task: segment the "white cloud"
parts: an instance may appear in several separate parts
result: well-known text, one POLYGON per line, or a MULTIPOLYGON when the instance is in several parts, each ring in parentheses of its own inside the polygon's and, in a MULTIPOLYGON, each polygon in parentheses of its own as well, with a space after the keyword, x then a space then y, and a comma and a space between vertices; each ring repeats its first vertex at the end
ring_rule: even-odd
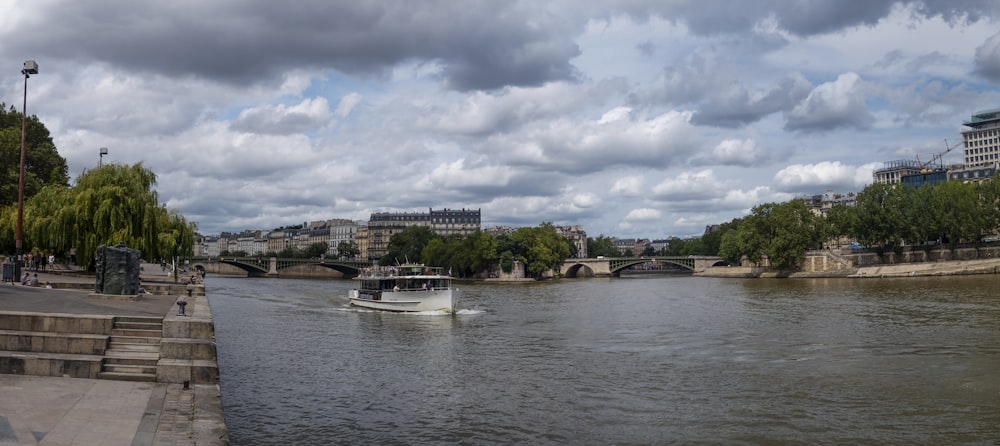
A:
POLYGON ((729 165, 751 166, 760 163, 766 159, 766 155, 760 151, 753 140, 746 140, 728 139, 719 143, 712 151, 712 157, 714 162, 718 164, 729 165))
POLYGON ((850 72, 838 76, 836 80, 819 85, 798 105, 786 115, 787 120, 786 129, 805 132, 819 132, 832 130, 840 128, 849 128, 864 130, 870 126, 872 119, 865 103, 865 93, 861 79, 856 73, 850 72))
POLYGON ((346 117, 350 114, 351 110, 361 102, 362 98, 361 94, 354 92, 342 97, 335 111, 336 115, 342 118, 346 117))
POLYGON ((629 177, 620 178, 615 181, 610 190, 611 194, 619 196, 630 197, 636 197, 642 195, 642 188, 644 180, 642 176, 627 176, 629 177))
MULTIPOLYGON (((686 2, 476 2, 461 8, 439 2, 416 0, 405 5, 344 2, 287 8, 259 0, 230 5, 220 23, 211 3, 157 4, 121 3, 113 14, 91 2, 11 2, 0 17, 0 65, 13 67, 29 56, 41 64, 41 73, 29 80, 28 111, 45 123, 72 176, 97 165, 99 146, 111 150, 102 162, 141 163, 158 174, 158 196, 209 233, 280 226, 327 218, 365 219, 371 211, 481 207, 486 224, 533 225, 546 221, 581 225, 590 233, 634 238, 701 234, 705 225, 728 221, 761 203, 785 201, 804 193, 861 191, 882 162, 937 153, 945 140, 960 141, 961 123, 976 111, 998 107, 998 11, 994 2, 878 2, 852 7, 805 2, 792 10, 772 1, 739 2, 720 8, 693 7, 686 2), (142 22, 115 19, 146 16, 142 22)), ((0 102, 20 107, 24 80, 15 74, 0 78, 0 102)))
POLYGON ((641 221, 657 221, 662 218, 662 214, 659 210, 647 208, 632 209, 624 218, 623 220, 628 222, 641 221))
POLYGON ((265 105, 243 110, 232 124, 233 128, 240 131, 255 133, 288 134, 304 132, 325 126, 331 121, 332 117, 326 97, 305 99, 297 105, 288 106, 281 104, 275 106, 265 105))
POLYGON ((684 172, 675 177, 666 179, 652 188, 652 194, 656 199, 666 201, 680 201, 705 200, 717 198, 723 189, 722 182, 716 179, 711 168, 695 172, 684 172))
POLYGON ((868 182, 871 183, 872 165, 858 166, 851 166, 835 161, 833 162, 823 162, 807 165, 797 164, 787 166, 775 174, 775 183, 779 189, 787 192, 814 193, 820 189, 853 190, 858 185, 859 179, 867 175, 868 182))

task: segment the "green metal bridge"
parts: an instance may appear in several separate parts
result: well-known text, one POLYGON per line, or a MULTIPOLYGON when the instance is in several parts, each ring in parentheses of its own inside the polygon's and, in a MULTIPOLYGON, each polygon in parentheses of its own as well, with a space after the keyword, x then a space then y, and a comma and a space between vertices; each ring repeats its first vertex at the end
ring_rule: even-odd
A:
POLYGON ((189 260, 192 265, 212 263, 221 263, 231 265, 246 271, 252 277, 272 276, 280 274, 281 270, 303 265, 313 265, 328 268, 341 272, 346 277, 353 277, 358 275, 361 269, 372 265, 372 262, 350 260, 328 259, 275 258, 271 257, 233 257, 223 256, 221 257, 193 257, 189 260))
MULTIPOLYGON (((318 266, 338 271, 346 277, 356 277, 362 269, 374 265, 368 261, 325 259, 279 258, 269 257, 224 257, 193 257, 189 261, 196 269, 199 264, 203 265, 217 263, 232 265, 245 271, 252 277, 277 276, 282 270, 304 265, 318 266)), ((592 275, 619 275, 621 271, 632 266, 652 262, 672 264, 688 270, 698 272, 723 260, 719 257, 697 256, 658 256, 654 257, 631 257, 567 259, 559 270, 562 277, 578 277, 592 275)))

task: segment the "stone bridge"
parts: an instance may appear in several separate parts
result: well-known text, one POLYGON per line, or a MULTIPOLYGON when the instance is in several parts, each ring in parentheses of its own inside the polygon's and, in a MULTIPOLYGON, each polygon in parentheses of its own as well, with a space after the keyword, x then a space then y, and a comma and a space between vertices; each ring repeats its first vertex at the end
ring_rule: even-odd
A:
POLYGON ((348 260, 324 259, 300 259, 265 257, 224 257, 194 257, 190 259, 190 263, 193 268, 205 270, 211 272, 219 272, 219 265, 228 265, 247 272, 249 277, 272 277, 281 275, 281 271, 296 268, 300 269, 304 267, 320 267, 338 271, 345 277, 356 277, 361 269, 372 265, 371 262, 348 260))
POLYGON ((578 277, 609 276, 619 276, 621 271, 629 267, 636 265, 655 262, 672 264, 696 272, 701 272, 712 266, 725 263, 721 257, 711 256, 658 256, 654 257, 640 257, 567 259, 560 269, 561 276, 569 278, 578 277))

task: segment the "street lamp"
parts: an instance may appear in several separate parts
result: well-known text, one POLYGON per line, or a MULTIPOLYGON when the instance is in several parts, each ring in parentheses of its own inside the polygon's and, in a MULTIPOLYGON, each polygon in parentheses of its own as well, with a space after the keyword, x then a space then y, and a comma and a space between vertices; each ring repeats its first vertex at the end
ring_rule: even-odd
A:
POLYGON ((19 171, 18 202, 16 229, 15 251, 19 262, 22 251, 23 239, 23 210, 25 179, 25 156, 26 134, 26 111, 27 81, 31 74, 38 74, 38 64, 33 60, 28 60, 24 62, 21 72, 24 76, 24 96, 22 108, 22 125, 20 155, 19 171))
POLYGON ((100 150, 100 154, 99 167, 103 166, 102 165, 103 160, 103 156, 107 155, 108 153, 108 149, 105 147, 101 147, 100 150))

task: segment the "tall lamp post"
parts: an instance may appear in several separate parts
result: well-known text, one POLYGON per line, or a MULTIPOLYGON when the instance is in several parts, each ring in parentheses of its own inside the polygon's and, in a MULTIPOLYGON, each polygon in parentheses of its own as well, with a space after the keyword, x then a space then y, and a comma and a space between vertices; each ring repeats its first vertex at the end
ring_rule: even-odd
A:
MULTIPOLYGON (((19 171, 18 202, 16 228, 15 253, 17 257, 17 262, 15 265, 19 265, 21 259, 23 240, 23 209, 25 182, 26 124, 26 111, 27 81, 31 74, 38 74, 38 64, 33 60, 28 60, 24 62, 21 72, 24 76, 24 96, 22 108, 22 125, 20 155, 19 171)), ((18 267, 15 266, 15 274, 19 274, 18 267)))

